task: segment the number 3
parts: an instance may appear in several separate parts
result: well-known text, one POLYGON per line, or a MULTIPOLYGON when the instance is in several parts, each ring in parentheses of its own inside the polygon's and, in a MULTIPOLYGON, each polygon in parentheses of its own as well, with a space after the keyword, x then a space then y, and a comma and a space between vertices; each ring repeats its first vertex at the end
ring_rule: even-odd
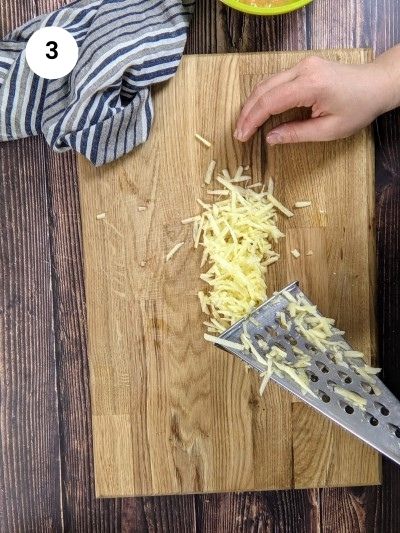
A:
POLYGON ((58 56, 57 47, 58 49, 58 45, 55 41, 51 41, 46 44, 46 47, 49 47, 50 49, 51 54, 49 53, 46 54, 46 57, 50 59, 56 59, 58 56))

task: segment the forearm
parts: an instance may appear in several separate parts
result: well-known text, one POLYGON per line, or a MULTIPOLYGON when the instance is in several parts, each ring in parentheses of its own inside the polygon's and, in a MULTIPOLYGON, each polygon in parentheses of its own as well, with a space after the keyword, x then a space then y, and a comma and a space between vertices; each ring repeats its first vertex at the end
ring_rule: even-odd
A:
POLYGON ((381 55, 377 57, 373 64, 378 68, 377 76, 381 76, 383 85, 382 87, 385 97, 385 106, 383 112, 389 111, 400 106, 400 45, 397 45, 381 55))

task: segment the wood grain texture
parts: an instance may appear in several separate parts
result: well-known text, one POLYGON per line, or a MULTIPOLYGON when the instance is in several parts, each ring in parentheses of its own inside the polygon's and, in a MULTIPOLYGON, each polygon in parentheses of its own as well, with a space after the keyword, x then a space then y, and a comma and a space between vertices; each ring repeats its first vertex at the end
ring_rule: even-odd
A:
MULTIPOLYGON (((398 152, 400 115, 398 111, 379 119, 375 130, 377 197, 377 265, 378 273, 377 312, 379 335, 379 351, 380 363, 384 369, 384 379, 395 394, 399 395, 399 390, 394 382, 399 374, 397 351, 397 341, 392 314, 394 310, 399 309, 400 301, 392 273, 386 258, 396 256, 397 240, 395 227, 398 216, 392 186, 399 182, 400 174, 400 160, 398 152)), ((336 46, 349 46, 372 47, 376 55, 400 42, 400 3, 387 0, 382 2, 353 0, 340 3, 337 11, 330 9, 326 2, 315 2, 310 11, 310 23, 308 29, 308 39, 314 48, 323 46, 328 42, 336 46)), ((375 531, 390 532, 400 530, 400 513, 393 512, 393 501, 400 499, 399 488, 399 468, 384 459, 383 466, 383 487, 379 488, 321 490, 321 523, 331 524, 333 515, 339 517, 328 529, 340 533, 350 531, 375 531), (358 502, 359 513, 354 513, 353 502, 358 502)))
MULTIPOLYGON (((377 249, 380 265, 378 283, 380 290, 378 296, 378 315, 380 335, 380 351, 384 372, 384 379, 396 395, 400 398, 400 362, 398 358, 400 310, 399 269, 400 169, 400 109, 379 118, 376 124, 375 133, 377 148, 377 249)), ((397 504, 400 500, 400 469, 389 461, 383 461, 383 485, 378 497, 377 513, 378 527, 382 532, 400 531, 400 512, 397 504)), ((383 51, 400 42, 400 3, 385 0, 378 6, 381 10, 378 14, 378 7, 374 2, 370 2, 370 16, 369 20, 371 36, 371 41, 378 53, 383 51)), ((374 493, 369 499, 373 502, 374 493)))
MULTIPOLYGON (((64 340, 59 362, 65 353, 70 354, 57 382, 64 390, 57 403, 61 407, 60 430, 62 435, 64 471, 60 471, 58 460, 34 446, 29 463, 35 466, 35 475, 22 456, 23 442, 40 442, 47 431, 54 431, 57 424, 52 409, 45 408, 41 425, 28 426, 18 421, 21 415, 15 408, 28 399, 31 368, 41 367, 36 350, 25 357, 4 350, 4 360, 8 366, 13 360, 22 379, 10 381, 10 371, 6 372, 8 394, 12 401, 4 403, 4 386, 1 382, 0 419, 14 421, 8 427, 7 436, 20 449, 18 462, 3 454, 0 478, 12 480, 1 485, 0 531, 61 531, 60 504, 50 495, 51 487, 64 483, 64 531, 203 531, 233 531, 239 519, 243 531, 299 531, 331 531, 337 533, 359 531, 390 533, 400 531, 400 470, 389 462, 384 462, 382 488, 348 489, 325 489, 318 491, 288 491, 251 494, 248 498, 252 505, 243 505, 243 496, 234 494, 208 496, 111 500, 94 500, 93 469, 90 450, 91 430, 85 338, 80 333, 85 326, 72 316, 84 301, 82 263, 77 259, 72 268, 69 257, 61 251, 68 245, 68 253, 76 257, 79 246, 76 229, 79 224, 75 213, 79 212, 76 181, 69 182, 69 176, 75 176, 73 159, 69 155, 55 156, 60 165, 50 164, 47 172, 48 182, 54 184, 53 203, 55 214, 63 213, 51 231, 57 245, 58 262, 53 260, 53 251, 49 252, 52 271, 62 288, 64 312, 59 312, 58 298, 53 298, 53 309, 60 319, 54 321, 56 338, 64 340), (21 466, 19 482, 15 484, 17 463, 21 466), (359 512, 353 512, 354 496, 359 512), (30 503, 36 498, 37 506, 30 503)), ((400 41, 399 4, 396 0, 351 0, 338 4, 338 0, 318 0, 295 15, 265 19, 243 16, 227 9, 213 0, 197 0, 195 17, 191 26, 187 49, 191 53, 199 53, 291 49, 310 47, 312 41, 317 48, 327 39, 332 46, 372 46, 377 53, 400 41)), ((379 120, 376 132, 378 252, 378 312, 380 336, 380 356, 383 360, 385 379, 399 396, 398 319, 400 296, 398 288, 398 227, 400 200, 396 186, 400 178, 398 146, 400 146, 399 113, 393 113, 379 120)), ((2 150, 1 166, 14 168, 28 164, 30 182, 43 186, 42 175, 37 163, 51 155, 41 140, 10 143, 2 150)), ((0 33, 4 34, 36 14, 67 3, 63 0, 2 0, 0 4, 0 33)), ((9 187, 3 186, 0 201, 3 220, 5 205, 12 211, 30 203, 31 194, 22 201, 26 180, 12 180, 9 187)), ((25 272, 33 273, 34 257, 44 257, 36 233, 29 232, 21 243, 20 251, 26 259, 25 272)), ((23 334, 32 342, 35 334, 23 314, 21 321, 9 321, 8 342, 17 345, 23 334)), ((27 290, 14 266, 1 254, 0 259, 20 301, 27 290)), ((44 343, 50 333, 44 331, 45 314, 40 312, 33 323, 44 343)), ((2 224, 2 241, 11 239, 11 228, 2 224)), ((0 310, 5 309, 6 292, 0 292, 0 310)), ((46 385, 45 397, 54 398, 54 388, 46 385)), ((21 231, 23 224, 19 217, 15 222, 14 231, 21 231)), ((0 314, 3 339, 5 313, 0 314)), ((48 274, 43 271, 42 283, 48 283, 48 274)), ((48 194, 46 189, 40 196, 42 202, 48 194)), ((45 214, 41 222, 46 227, 45 214)))
POLYGON ((246 532, 257 533, 271 532, 290 533, 294 531, 298 533, 319 533, 319 503, 317 489, 308 491, 272 491, 265 493, 245 493, 234 495, 211 495, 197 496, 196 514, 198 530, 207 533, 213 533, 217 531, 233 531, 242 533, 246 532))
MULTIPOLYGON (((95 281, 97 294, 107 298, 94 304, 94 284, 87 284, 89 299, 89 324, 107 323, 107 316, 113 317, 111 338, 99 329, 90 338, 94 425, 100 430, 95 435, 95 448, 99 450, 97 465, 98 473, 110 460, 115 443, 108 429, 112 417, 128 414, 132 420, 133 484, 127 494, 216 491, 245 488, 259 488, 267 486, 290 486, 291 476, 282 463, 288 454, 288 417, 284 418, 268 441, 277 449, 276 462, 281 462, 281 469, 272 464, 261 473, 254 463, 252 448, 263 441, 252 434, 253 418, 259 419, 260 437, 266 440, 265 422, 260 415, 266 408, 253 401, 257 385, 246 378, 243 367, 227 355, 216 358, 215 351, 202 340, 202 319, 197 303, 198 269, 197 260, 188 249, 180 253, 175 261, 165 265, 164 256, 176 241, 188 236, 188 230, 179 221, 195 209, 195 197, 202 195, 202 177, 197 168, 206 168, 208 157, 201 145, 186 138, 184 148, 171 142, 167 130, 196 132, 198 126, 207 136, 209 127, 227 129, 224 123, 215 126, 207 115, 193 114, 196 99, 200 103, 200 95, 189 91, 181 113, 176 114, 170 100, 172 93, 178 101, 185 95, 172 83, 158 95, 158 111, 166 112, 165 121, 156 121, 153 134, 154 144, 150 141, 138 152, 142 155, 122 169, 119 163, 103 169, 103 182, 114 200, 111 206, 106 193, 100 189, 93 195, 98 183, 91 168, 81 190, 85 231, 98 231, 98 238, 85 240, 95 246, 86 251, 87 279, 95 281), (93 227, 86 213, 97 222, 96 212, 107 211, 107 220, 93 227), (95 252, 101 240, 104 254, 100 262, 87 260, 95 252), (121 214, 128 226, 132 221, 133 239, 128 238, 120 218, 121 214), (182 152, 190 154, 184 165, 176 167, 182 152), (163 153, 166 158, 154 159, 154 151, 163 153), (129 327, 126 317, 135 317, 135 322, 129 327), (139 205, 148 205, 146 212, 138 212, 139 205), (227 439, 228 447, 214 445, 227 439), (144 178, 144 159, 149 173, 144 178), (175 200, 178 196, 182 199, 177 206, 175 200), (139 265, 146 260, 146 269, 139 265), (199 124, 204 119, 209 123, 199 124)), ((208 104, 216 106, 215 115, 232 122, 232 98, 236 98, 236 113, 240 95, 233 92, 227 100, 210 98, 217 90, 218 85, 235 87, 229 78, 236 72, 229 67, 222 70, 218 79, 211 75, 220 65, 217 57, 214 64, 209 64, 205 79, 212 83, 206 96, 208 104)), ((220 136, 221 165, 233 161, 237 148, 220 136)), ((110 476, 98 474, 97 489, 99 495, 116 494, 110 476)), ((188 85, 199 66, 190 60, 182 74, 188 85)), ((290 400, 279 391, 276 396, 276 405, 284 404, 289 413, 290 400)), ((126 467, 121 462, 117 472, 126 467)))
MULTIPOLYGON (((380 331, 380 344, 385 381, 394 393, 400 398, 400 382, 398 378, 400 371, 398 351, 400 336, 398 325, 400 321, 399 259, 400 255, 399 241, 400 227, 400 114, 398 110, 380 118, 376 125, 376 137, 378 141, 378 175, 377 220, 378 234, 377 245, 381 266, 379 280, 378 312, 380 331)), ((400 530, 400 513, 396 512, 397 506, 394 502, 400 501, 400 469, 388 461, 384 461, 383 467, 384 483, 382 489, 382 505, 379 509, 382 526, 382 530, 387 532, 400 530)))
MULTIPOLYGON (((29 139, 16 143, 0 144, 0 216, 1 220, 0 245, 0 336, 1 340, 0 359, 0 530, 8 532, 31 531, 61 531, 63 522, 60 470, 58 399, 54 345, 53 299, 51 277, 52 266, 48 217, 48 203, 46 185, 46 146, 40 139, 29 139)), ((5 33, 38 14, 33 2, 1 2, 0 7, 0 33, 5 33)))
POLYGON ((0 478, 0 530, 10 532, 19 531, 20 524, 25 524, 26 530, 35 531, 58 530, 62 527, 61 497, 59 477, 53 475, 60 467, 58 418, 52 309, 51 270, 45 179, 44 146, 35 139, 30 139, 16 146, 11 144, 0 144, 0 216, 1 220, 0 245, 0 292, 1 296, 0 313, 1 320, 0 331, 1 344, 0 353, 0 389, 1 393, 0 444, 1 463, 0 478))
POLYGON ((53 265, 52 278, 56 370, 59 401, 58 406, 60 437, 61 484, 64 525, 66 531, 81 531, 114 529, 118 530, 120 526, 120 512, 121 506, 119 501, 96 500, 94 496, 94 482, 92 462, 92 433, 90 417, 89 380, 86 352, 86 315, 81 257, 81 233, 75 156, 71 153, 61 156, 47 150, 46 161, 47 167, 46 180, 48 200, 50 247, 53 265))
MULTIPOLYGON (((79 242, 80 220, 75 158, 72 153, 60 156, 53 153, 41 138, 0 145, 1 190, 0 201, 2 223, 0 261, 2 268, 0 306, 1 365, 0 378, 1 453, 0 482, 0 532, 77 531, 119 531, 121 516, 119 501, 100 501, 95 499, 92 460, 90 406, 86 352, 83 274, 79 242)), ((24 0, 17 2, 7 0, 0 3, 0 34, 2 35, 35 16, 68 3, 55 0, 36 1, 24 0)))
POLYGON ((145 498, 131 498, 122 500, 122 527, 121 531, 125 533, 141 533, 144 531, 152 532, 177 531, 184 533, 190 533, 201 530, 198 520, 198 511, 194 504, 194 496, 187 495, 185 496, 169 496, 145 498))
MULTIPOLYGON (((373 484, 381 481, 378 455, 349 436, 320 420, 320 415, 300 406, 292 415, 290 395, 272 386, 264 398, 258 398, 256 376, 246 374, 240 362, 202 342, 202 321, 196 296, 201 287, 198 255, 191 250, 189 228, 181 225, 180 220, 194 213, 196 197, 208 198, 202 188, 204 172, 211 157, 232 173, 239 163, 251 165, 255 182, 273 173, 278 197, 291 207, 298 198, 311 199, 313 208, 298 211, 296 218, 279 222, 288 237, 281 247, 284 260, 270 269, 270 292, 281 288, 294 279, 301 279, 309 296, 319 303, 324 314, 339 318, 339 327, 348 330, 348 339, 370 356, 375 348, 374 330, 369 329, 374 305, 369 287, 376 282, 370 278, 371 215, 370 190, 373 185, 371 133, 367 130, 349 140, 326 144, 277 148, 265 153, 262 132, 247 146, 232 141, 232 127, 241 103, 259 78, 296 64, 305 54, 283 54, 186 57, 176 78, 154 95, 156 118, 151 139, 133 154, 109 166, 95 169, 80 157, 79 162, 88 321, 97 495, 113 496, 277 488, 373 484), (317 229, 323 244, 312 257, 306 257, 303 239, 315 239, 317 229), (165 254, 180 240, 188 243, 171 262, 165 263, 165 254), (193 139, 197 130, 214 142, 210 151, 193 139), (296 261, 289 252, 295 247, 300 249, 303 257, 296 261), (331 437, 326 441, 317 437, 321 425, 331 437), (208 91, 197 91, 197 80, 203 80, 208 91), (106 218, 98 221, 96 214, 105 212, 106 218), (318 461, 320 445, 324 461, 318 461), (314 292, 315 284, 320 285, 319 294, 314 292), (301 265, 307 265, 307 278, 301 265), (317 300, 322 292, 324 303, 317 300)), ((334 51, 323 55, 349 62, 366 62, 366 51, 334 51)))

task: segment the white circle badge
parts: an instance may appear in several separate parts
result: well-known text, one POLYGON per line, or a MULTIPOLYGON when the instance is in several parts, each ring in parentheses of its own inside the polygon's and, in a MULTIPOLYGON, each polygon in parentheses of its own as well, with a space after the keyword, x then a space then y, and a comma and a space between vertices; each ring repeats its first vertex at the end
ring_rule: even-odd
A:
POLYGON ((26 59, 29 66, 34 73, 43 78, 48 79, 58 79, 67 76, 74 68, 78 60, 79 50, 75 39, 69 32, 62 28, 56 27, 44 27, 33 33, 28 42, 26 48, 26 59))

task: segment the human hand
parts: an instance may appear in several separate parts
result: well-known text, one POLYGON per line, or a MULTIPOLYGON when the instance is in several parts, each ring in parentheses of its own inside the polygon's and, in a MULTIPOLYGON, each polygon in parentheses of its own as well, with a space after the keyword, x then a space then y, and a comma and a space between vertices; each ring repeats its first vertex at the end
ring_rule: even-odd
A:
POLYGON ((380 114, 397 106, 400 90, 399 80, 391 72, 394 57, 389 57, 395 50, 397 55, 395 65, 399 60, 398 56, 400 49, 396 47, 373 63, 361 65, 351 65, 328 61, 317 57, 306 58, 294 67, 269 77, 258 84, 245 104, 238 119, 235 136, 240 141, 247 141, 257 130, 266 121, 273 115, 277 115, 290 109, 304 107, 311 108, 311 119, 284 123, 274 128, 267 136, 267 142, 272 145, 278 144, 313 141, 325 141, 348 137, 369 124, 380 114))

